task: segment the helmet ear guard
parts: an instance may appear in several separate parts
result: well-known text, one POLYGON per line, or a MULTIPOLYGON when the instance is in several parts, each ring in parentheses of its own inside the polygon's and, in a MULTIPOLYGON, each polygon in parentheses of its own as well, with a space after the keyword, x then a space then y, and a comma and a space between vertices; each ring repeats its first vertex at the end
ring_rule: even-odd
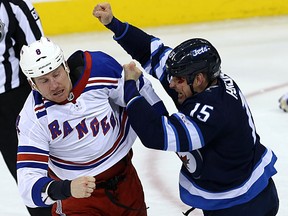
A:
POLYGON ((192 83, 196 75, 201 72, 205 74, 207 78, 208 82, 210 82, 219 76, 221 71, 220 67, 221 63, 221 59, 217 51, 212 44, 208 41, 204 39, 200 38, 193 38, 195 39, 190 39, 186 41, 175 47, 170 53, 166 62, 166 70, 170 76, 179 76, 186 77, 187 83, 190 84, 192 83))
POLYGON ((24 45, 21 50, 20 55, 20 61, 19 63, 22 70, 26 77, 33 82, 32 78, 38 77, 49 73, 57 68, 58 68, 62 63, 66 71, 67 67, 68 68, 65 62, 63 52, 59 46, 55 44, 49 39, 45 37, 41 37, 41 39, 32 43, 28 46, 24 45))

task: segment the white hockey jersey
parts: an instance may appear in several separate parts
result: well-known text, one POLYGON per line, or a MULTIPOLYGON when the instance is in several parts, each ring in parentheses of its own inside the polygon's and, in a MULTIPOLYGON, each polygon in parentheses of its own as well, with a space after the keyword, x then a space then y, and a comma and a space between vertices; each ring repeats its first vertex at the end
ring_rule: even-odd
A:
MULTIPOLYGON (((125 103, 123 97, 123 90, 124 78, 122 74, 122 66, 111 57, 101 52, 83 52, 85 65, 84 70, 78 81, 74 83, 72 91, 74 97, 73 101, 62 104, 56 104, 43 98, 37 91, 32 91, 27 100, 17 120, 17 126, 19 141, 17 169, 19 191, 26 205, 31 207, 46 206, 41 197, 41 191, 44 185, 53 179, 46 176, 48 168, 58 176, 62 180, 66 179, 72 180, 80 176, 94 176, 108 169, 124 157, 129 151, 136 138, 136 135, 130 126, 125 111, 125 103)), ((142 76, 138 84, 142 92, 152 104, 159 101, 159 99, 154 92, 149 81, 142 76)))

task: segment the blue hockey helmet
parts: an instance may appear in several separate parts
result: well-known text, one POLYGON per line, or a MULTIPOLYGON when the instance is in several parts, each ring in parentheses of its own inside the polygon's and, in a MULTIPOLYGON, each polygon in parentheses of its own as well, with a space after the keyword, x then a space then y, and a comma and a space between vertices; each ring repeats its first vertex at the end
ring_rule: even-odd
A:
POLYGON ((194 38, 183 42, 179 45, 174 48, 170 53, 166 62, 166 70, 170 76, 186 77, 188 85, 192 83, 196 75, 201 72, 206 74, 208 82, 211 82, 220 75, 221 69, 220 67, 221 63, 221 59, 217 51, 213 45, 208 41, 204 39, 200 38, 194 38))

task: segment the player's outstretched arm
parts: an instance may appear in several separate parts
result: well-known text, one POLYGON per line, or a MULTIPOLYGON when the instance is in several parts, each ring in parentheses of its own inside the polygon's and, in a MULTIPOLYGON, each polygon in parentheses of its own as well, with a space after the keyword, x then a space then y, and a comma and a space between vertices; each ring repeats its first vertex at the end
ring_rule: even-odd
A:
POLYGON ((113 15, 111 7, 109 3, 99 3, 94 7, 93 14, 103 25, 107 25, 112 21, 113 17, 113 15))

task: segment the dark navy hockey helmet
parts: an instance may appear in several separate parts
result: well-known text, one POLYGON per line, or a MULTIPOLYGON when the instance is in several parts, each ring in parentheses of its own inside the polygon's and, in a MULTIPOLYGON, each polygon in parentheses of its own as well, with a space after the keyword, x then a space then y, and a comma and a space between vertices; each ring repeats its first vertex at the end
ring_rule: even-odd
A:
POLYGON ((170 77, 171 76, 186 77, 188 84, 192 83, 196 75, 201 72, 205 73, 209 82, 213 81, 213 80, 219 76, 221 71, 220 67, 221 63, 221 59, 217 51, 213 45, 208 41, 204 39, 200 38, 194 38, 183 42, 179 45, 174 48, 169 55, 166 64, 166 69, 170 77))

